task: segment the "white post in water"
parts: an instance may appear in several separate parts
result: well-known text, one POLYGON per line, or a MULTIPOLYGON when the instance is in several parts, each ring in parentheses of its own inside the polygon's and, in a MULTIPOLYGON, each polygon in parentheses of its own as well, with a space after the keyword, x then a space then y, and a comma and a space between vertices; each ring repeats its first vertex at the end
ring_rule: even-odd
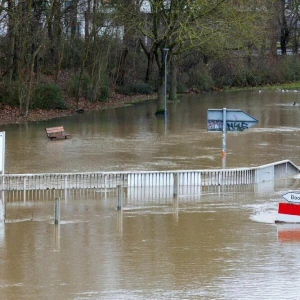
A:
POLYGON ((1 189, 2 191, 0 198, 0 223, 4 223, 5 221, 5 207, 4 188, 4 178, 5 160, 5 132, 0 132, 0 172, 2 179, 1 189))
POLYGON ((226 112, 226 108, 223 108, 223 123, 222 140, 222 167, 223 169, 226 168, 226 131, 227 127, 226 112))
POLYGON ((118 219, 118 229, 120 234, 122 235, 123 233, 123 211, 121 210, 117 213, 119 214, 118 219))
POLYGON ((174 211, 174 215, 173 213, 174 219, 174 220, 177 224, 178 222, 178 214, 179 216, 178 209, 178 197, 177 197, 173 199, 174 211))
POLYGON ((179 184, 178 177, 178 173, 173 173, 173 178, 174 182, 173 187, 173 197, 177 197, 178 196, 179 184))
POLYGON ((56 249, 60 249, 60 226, 54 226, 54 233, 55 243, 55 247, 56 249))
POLYGON ((56 225, 60 224, 60 198, 56 198, 55 201, 55 220, 54 224, 56 225))
POLYGON ((118 203, 117 210, 122 210, 123 208, 123 187, 120 185, 117 186, 118 192, 118 203))
MULTIPOLYGON (((5 221, 5 194, 3 189, 0 193, 0 229, 2 225, 3 227, 3 225, 5 221)), ((3 177, 2 175, 2 180, 4 180, 3 177)))

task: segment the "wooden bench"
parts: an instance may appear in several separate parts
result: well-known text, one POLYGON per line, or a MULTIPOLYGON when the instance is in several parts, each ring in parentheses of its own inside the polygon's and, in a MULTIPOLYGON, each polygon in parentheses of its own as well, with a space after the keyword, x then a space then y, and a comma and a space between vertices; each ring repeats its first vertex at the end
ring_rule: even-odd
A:
POLYGON ((51 140, 54 139, 66 139, 71 137, 71 135, 70 134, 65 132, 63 126, 61 126, 57 127, 45 128, 47 135, 51 140))

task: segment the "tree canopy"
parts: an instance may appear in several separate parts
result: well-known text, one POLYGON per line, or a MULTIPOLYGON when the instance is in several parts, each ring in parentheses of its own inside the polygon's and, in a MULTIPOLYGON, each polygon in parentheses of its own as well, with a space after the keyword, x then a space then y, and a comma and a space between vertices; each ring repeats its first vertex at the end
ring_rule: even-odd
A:
POLYGON ((118 16, 120 21, 133 32, 140 35, 143 48, 148 57, 154 56, 159 71, 158 90, 158 111, 163 111, 163 105, 164 54, 163 49, 169 49, 169 54, 168 59, 175 64, 174 56, 185 54, 192 50, 196 50, 205 56, 214 58, 223 56, 242 55, 258 50, 265 44, 266 36, 266 26, 269 15, 266 4, 270 5, 270 1, 224 0, 146 0, 144 1, 131 1, 131 5, 128 5, 128 1, 119 1, 117 5, 118 16))

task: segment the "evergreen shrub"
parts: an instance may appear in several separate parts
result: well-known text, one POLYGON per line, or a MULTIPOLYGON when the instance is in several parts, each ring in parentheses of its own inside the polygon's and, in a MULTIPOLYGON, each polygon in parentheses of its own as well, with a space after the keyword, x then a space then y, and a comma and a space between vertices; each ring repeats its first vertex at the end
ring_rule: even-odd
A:
POLYGON ((106 74, 102 74, 101 79, 100 95, 99 100, 103 102, 107 101, 110 95, 109 78, 106 74))
POLYGON ((100 89, 100 98, 99 100, 103 102, 107 101, 110 95, 110 90, 108 85, 105 85, 103 84, 100 89))
POLYGON ((18 82, 14 82, 10 85, 2 84, 0 86, 0 103, 1 103, 12 106, 13 107, 18 107, 19 105, 19 84, 18 82))
POLYGON ((180 94, 184 93, 188 90, 188 86, 189 76, 187 73, 183 72, 178 76, 177 89, 178 94, 180 94))
POLYGON ((84 75, 85 76, 82 76, 81 80, 79 80, 79 76, 74 76, 70 78, 69 85, 69 92, 71 96, 77 97, 78 89, 80 83, 80 96, 82 96, 88 98, 90 92, 89 89, 91 82, 90 78, 88 76, 84 75))
POLYGON ((67 109, 67 104, 63 101, 60 87, 54 84, 42 84, 44 85, 39 85, 35 87, 31 100, 31 103, 30 108, 34 109, 38 108, 43 109, 67 109))
POLYGON ((150 85, 146 83, 142 82, 135 82, 135 83, 123 85, 116 88, 116 91, 121 94, 126 95, 130 95, 128 96, 139 94, 144 94, 148 95, 152 93, 153 91, 153 87, 150 85))
POLYGON ((228 60, 227 62, 223 60, 216 60, 211 63, 210 72, 210 74, 214 83, 215 87, 220 88, 229 88, 233 86, 234 78, 232 69, 232 65, 228 60))
POLYGON ((214 82, 206 67, 205 66, 201 64, 199 67, 192 70, 189 75, 189 87, 191 88, 195 88, 201 91, 208 91, 212 90, 214 86, 214 82))
POLYGON ((298 58, 294 56, 286 56, 281 58, 281 71, 285 82, 299 81, 300 79, 300 62, 298 58))

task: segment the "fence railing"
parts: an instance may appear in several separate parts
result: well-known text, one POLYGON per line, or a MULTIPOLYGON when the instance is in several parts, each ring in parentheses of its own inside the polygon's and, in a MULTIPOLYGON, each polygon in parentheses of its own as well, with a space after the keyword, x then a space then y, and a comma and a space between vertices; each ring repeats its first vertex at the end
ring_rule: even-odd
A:
POLYGON ((254 184, 296 175, 300 173, 300 169, 295 164, 288 160, 277 162, 257 167, 244 168, 224 169, 188 170, 160 171, 114 172, 94 172, 72 173, 52 173, 30 174, 6 174, 1 176, 1 184, 2 190, 8 191, 29 190, 44 190, 53 189, 57 190, 70 189, 114 189, 119 185, 126 187, 176 186, 205 186, 228 185, 233 185, 254 184))

